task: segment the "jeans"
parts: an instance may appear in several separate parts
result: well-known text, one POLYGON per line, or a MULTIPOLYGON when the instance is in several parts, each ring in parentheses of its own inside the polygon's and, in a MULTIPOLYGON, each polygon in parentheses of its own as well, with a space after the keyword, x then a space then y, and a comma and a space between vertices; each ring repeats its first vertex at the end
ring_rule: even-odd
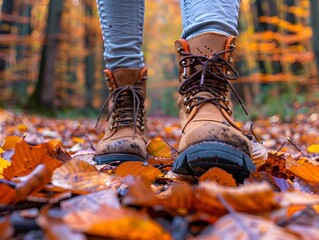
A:
MULTIPOLYGON (((120 68, 140 68, 144 67, 144 61, 142 49, 142 45, 144 18, 144 13, 145 5, 144 0, 97 0, 97 4, 99 13, 104 45, 104 58, 106 62, 106 68, 113 70, 120 68)), ((181 38, 188 40, 204 32, 215 32, 227 35, 238 35, 237 25, 239 6, 239 0, 181 0, 180 3, 183 29, 181 38)))

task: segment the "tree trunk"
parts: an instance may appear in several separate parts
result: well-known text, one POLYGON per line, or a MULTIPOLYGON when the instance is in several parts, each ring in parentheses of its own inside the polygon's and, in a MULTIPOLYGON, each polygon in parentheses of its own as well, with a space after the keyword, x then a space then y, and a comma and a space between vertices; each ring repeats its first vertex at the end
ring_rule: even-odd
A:
MULTIPOLYGON (((91 108, 93 107, 92 102, 93 104, 93 89, 94 83, 95 63, 94 44, 94 40, 92 36, 92 34, 90 30, 90 26, 86 25, 87 31, 86 29, 85 44, 87 51, 88 49, 88 54, 85 58, 85 88, 86 94, 85 92, 86 102, 86 107, 91 108)), ((85 11, 86 17, 90 18, 93 16, 93 12, 92 5, 90 4, 85 4, 85 11)))
POLYGON ((318 32, 319 26, 319 11, 318 0, 310 0, 310 5, 311 23, 313 35, 312 38, 313 52, 314 52, 317 69, 317 79, 319 79, 318 74, 319 76, 319 43, 318 45, 319 39, 319 30, 318 32))
MULTIPOLYGON (((14 0, 3 0, 1 11, 1 15, 8 16, 12 15, 14 4, 14 0)), ((3 21, 2 19, 0 22, 0 35, 3 34, 10 34, 12 25, 13 22, 9 20, 5 20, 6 18, 5 16, 3 21)), ((4 70, 6 67, 6 60, 0 57, 0 72, 4 70)), ((1 44, 0 48, 1 52, 9 48, 8 47, 8 46, 1 44)))
POLYGON ((58 48, 59 36, 61 29, 61 15, 63 8, 63 0, 50 0, 49 6, 46 31, 43 46, 39 72, 38 81, 34 91, 31 96, 28 102, 26 107, 30 109, 43 111, 49 113, 53 113, 53 102, 55 95, 54 87, 54 83, 56 78, 55 71, 56 54, 58 48))

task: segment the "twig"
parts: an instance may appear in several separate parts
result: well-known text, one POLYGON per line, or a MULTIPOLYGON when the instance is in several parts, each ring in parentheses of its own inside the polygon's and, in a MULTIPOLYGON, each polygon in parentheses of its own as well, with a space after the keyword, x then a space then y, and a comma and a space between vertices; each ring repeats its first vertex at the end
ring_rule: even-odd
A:
MULTIPOLYGON (((93 150, 96 150, 91 140, 88 135, 88 134, 84 128, 79 124, 78 127, 79 125, 79 127, 83 132, 85 136, 85 140, 86 138, 88 140, 90 145, 93 150)), ((84 143, 83 146, 85 145, 84 143)))
POLYGON ((312 209, 312 206, 308 206, 308 207, 291 216, 291 217, 285 220, 284 220, 281 222, 275 223, 278 225, 282 227, 284 227, 292 223, 305 214, 310 210, 312 209))
POLYGON ((253 122, 250 127, 251 132, 252 134, 255 138, 258 143, 261 143, 257 136, 256 135, 253 130, 253 124, 254 126, 253 122))
POLYGON ((165 141, 165 143, 169 145, 170 148, 174 150, 175 154, 176 153, 179 151, 171 145, 165 138, 161 138, 165 141))
POLYGON ((292 144, 305 158, 305 155, 298 146, 294 143, 292 141, 288 136, 287 138, 288 142, 292 144))
POLYGON ((283 148, 286 143, 286 140, 280 147, 274 155, 277 156, 277 155, 282 148, 283 148))
POLYGON ((253 232, 246 226, 244 224, 241 218, 228 202, 225 199, 221 194, 217 194, 217 199, 219 200, 229 213, 230 215, 236 222, 239 227, 249 235, 248 239, 254 240, 258 240, 259 239, 258 235, 253 232))
POLYGON ((164 164, 166 165, 162 165, 156 168, 160 169, 158 170, 162 170, 162 169, 167 167, 171 167, 174 165, 172 164, 164 164))

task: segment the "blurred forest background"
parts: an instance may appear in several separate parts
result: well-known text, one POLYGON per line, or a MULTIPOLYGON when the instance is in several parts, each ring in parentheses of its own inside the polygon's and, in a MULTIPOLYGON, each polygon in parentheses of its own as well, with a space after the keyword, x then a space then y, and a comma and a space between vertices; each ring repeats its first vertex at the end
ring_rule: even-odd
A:
MULTIPOLYGON (((0 0, 0 107, 14 107, 35 111, 74 114, 83 114, 95 116, 107 95, 103 72, 103 48, 101 32, 95 0, 0 0)), ((318 7, 318 0, 241 0, 239 26, 240 35, 237 54, 236 68, 242 76, 234 84, 251 113, 251 117, 269 116, 278 113, 286 119, 294 117, 297 113, 311 111, 312 106, 318 103, 319 12, 318 7)), ((164 114, 177 115, 176 101, 178 84, 174 45, 174 41, 180 37, 181 24, 179 0, 146 0, 144 43, 144 54, 149 71, 147 107, 152 114, 164 114)))

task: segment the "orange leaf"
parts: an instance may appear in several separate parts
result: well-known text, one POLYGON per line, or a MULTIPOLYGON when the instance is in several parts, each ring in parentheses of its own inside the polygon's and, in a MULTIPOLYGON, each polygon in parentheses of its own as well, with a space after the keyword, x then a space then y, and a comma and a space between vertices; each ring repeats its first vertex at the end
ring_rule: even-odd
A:
POLYGON ((123 198, 122 203, 126 205, 151 206, 159 205, 164 206, 171 209, 185 208, 186 209, 193 209, 195 199, 194 190, 192 186, 186 183, 175 183, 169 187, 165 191, 160 193, 156 195, 153 191, 148 181, 141 177, 129 176, 122 180, 123 184, 128 187, 128 192, 123 198))
POLYGON ((116 239, 161 239, 166 240, 171 239, 170 235, 156 222, 149 218, 147 215, 133 209, 119 208, 112 208, 106 205, 100 205, 98 209, 93 208, 84 209, 80 211, 69 211, 63 218, 65 223, 66 223, 74 230, 94 235, 105 237, 110 237, 116 239))
POLYGON ((295 175, 312 184, 318 184, 319 182, 319 166, 316 166, 311 163, 307 161, 305 161, 301 164, 299 164, 299 163, 293 160, 291 161, 294 161, 292 164, 286 164, 286 165, 290 172, 291 172, 295 175))
POLYGON ((215 214, 224 214, 227 212, 225 207, 218 198, 219 195, 223 197, 228 204, 237 211, 250 213, 253 212, 259 212, 271 210, 280 207, 276 201, 274 193, 270 185, 265 182, 253 184, 245 185, 237 187, 227 187, 221 186, 213 182, 201 182, 198 187, 196 192, 197 200, 197 208, 205 212, 215 214))
POLYGON ((148 164, 146 166, 145 163, 139 162, 125 162, 118 166, 118 168, 116 170, 115 174, 121 177, 125 177, 129 175, 138 176, 142 176, 152 182, 155 181, 158 176, 162 174, 160 170, 148 164))
POLYGON ((252 239, 288 239, 299 240, 298 236, 266 219, 258 216, 251 215, 240 213, 236 213, 236 217, 229 214, 221 218, 215 223, 213 227, 210 227, 196 238, 198 240, 215 239, 213 240, 235 239, 239 240, 252 239))
POLYGON ((23 139, 21 142, 17 143, 15 148, 15 152, 12 158, 11 166, 3 170, 3 174, 6 178, 11 179, 14 177, 23 176, 28 174, 38 165, 42 163, 46 164, 52 171, 63 163, 49 156, 48 157, 45 145, 31 146, 26 143, 23 139))
POLYGON ((0 204, 7 205, 13 202, 13 201, 15 194, 15 190, 12 188, 4 184, 0 184, 0 204))
POLYGON ((86 238, 84 234, 75 232, 71 230, 69 226, 63 222, 61 218, 52 216, 49 214, 50 206, 51 205, 46 205, 41 209, 40 214, 37 218, 36 221, 37 223, 45 233, 46 239, 64 239, 81 240, 85 240, 86 238))
POLYGON ((11 226, 10 218, 11 217, 8 216, 0 218, 0 233, 1 239, 6 240, 12 239, 12 238, 14 234, 14 229, 12 225, 11 226))
POLYGON ((15 192, 14 202, 19 202, 26 199, 27 196, 32 193, 41 190, 44 186, 45 185, 50 182, 52 174, 51 170, 47 165, 43 164, 39 164, 31 173, 25 176, 15 178, 15 180, 19 180, 22 182, 20 182, 16 185, 15 192))
POLYGON ((147 151, 150 155, 158 157, 169 158, 171 158, 172 157, 170 149, 170 147, 163 139, 158 137, 158 138, 151 140, 147 146, 147 151))
POLYGON ((236 182, 232 175, 225 171, 225 170, 215 167, 214 167, 205 172, 199 179, 200 182, 209 181, 215 182, 221 185, 232 187, 234 187, 236 186, 236 182))
POLYGON ((98 171, 95 166, 91 165, 86 162, 76 159, 72 159, 60 167, 55 170, 52 177, 52 184, 55 186, 70 190, 74 193, 84 194, 90 192, 104 189, 109 188, 108 183, 111 184, 113 178, 109 175, 98 171))
POLYGON ((2 146, 1 146, 4 151, 15 148, 16 144, 22 141, 21 137, 17 136, 9 136, 5 138, 5 141, 2 146))

